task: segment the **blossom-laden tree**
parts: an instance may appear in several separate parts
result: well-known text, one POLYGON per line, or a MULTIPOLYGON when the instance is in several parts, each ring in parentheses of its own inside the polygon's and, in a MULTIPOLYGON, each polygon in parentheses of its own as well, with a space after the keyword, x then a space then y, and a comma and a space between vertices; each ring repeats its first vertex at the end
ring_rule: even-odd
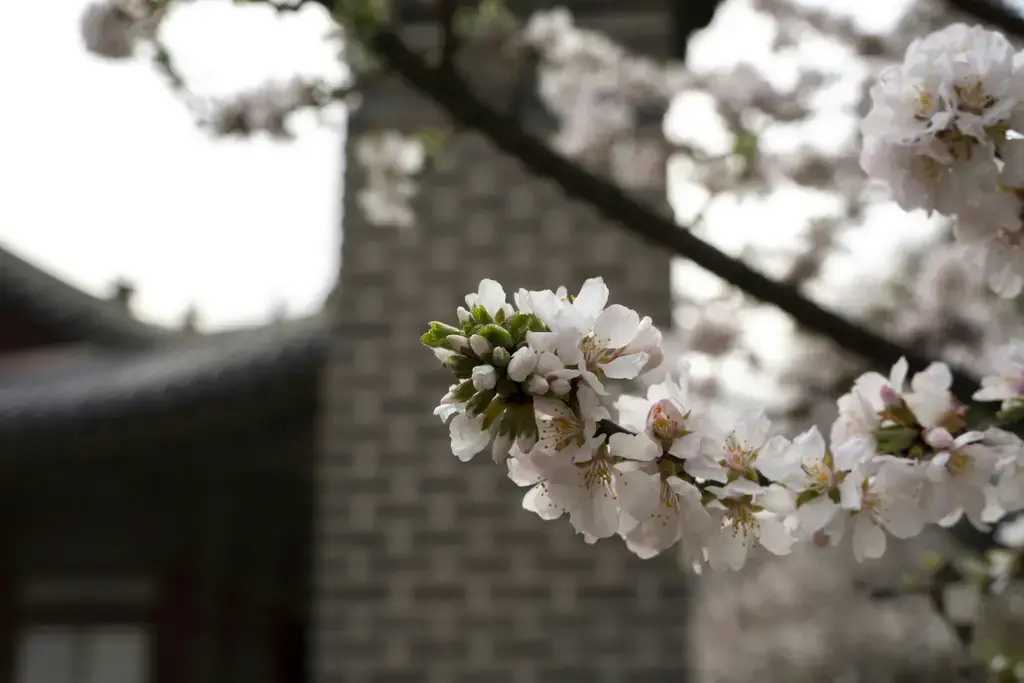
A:
MULTIPOLYGON (((788 78, 740 59, 724 65, 661 63, 626 51, 599 34, 579 29, 564 9, 539 12, 521 24, 493 0, 459 8, 445 0, 434 3, 445 40, 436 63, 410 50, 392 29, 384 0, 262 2, 284 13, 328 5, 353 77, 343 84, 297 80, 211 103, 192 97, 160 38, 160 23, 180 0, 99 0, 82 17, 85 43, 95 54, 125 59, 144 43, 205 126, 219 134, 287 134, 291 112, 345 102, 393 71, 440 105, 457 124, 472 127, 604 214, 722 278, 704 291, 681 285, 679 307, 690 329, 664 338, 647 317, 612 303, 600 277, 588 281, 576 296, 560 291, 517 291, 511 304, 500 284, 485 279, 450 324, 435 322, 422 339, 457 378, 436 412, 450 427, 453 454, 466 461, 488 448, 516 484, 528 488, 522 506, 545 519, 565 518, 589 542, 618 535, 632 552, 646 558, 673 549, 693 568, 740 569, 755 546, 783 556, 799 544, 830 547, 849 535, 856 561, 881 557, 890 537, 913 538, 929 525, 947 527, 962 521, 999 539, 981 574, 944 562, 926 592, 966 643, 970 638, 946 589, 967 577, 989 592, 1001 590, 1022 572, 1020 523, 1009 521, 1024 505, 1024 442, 1012 431, 1024 415, 1024 352, 1016 300, 1024 284, 1024 253, 1020 241, 1024 171, 1024 62, 1008 36, 1024 35, 1024 19, 985 0, 904 3, 900 16, 884 28, 790 0, 728 0, 701 41, 741 15, 773 23, 768 54, 788 78), (488 108, 460 76, 453 58, 470 41, 517 52, 555 125, 543 142, 525 132, 515 117, 488 108), (772 364, 736 321, 779 310, 812 335, 796 338, 790 365, 772 364), (859 235, 884 220, 887 233, 927 225, 927 239, 885 255, 872 243, 858 255, 873 269, 838 278, 859 235), (760 233, 770 232, 772 199, 782 197, 795 248, 756 241, 728 248, 717 229, 747 215, 760 233), (739 400, 722 385, 720 369, 732 362, 772 388, 725 425, 710 408, 739 400), (621 191, 658 180, 666 172, 685 226, 674 226, 621 191), (666 111, 705 123, 673 128, 665 140, 637 133, 666 111), (960 12, 1003 25, 1006 35, 964 23, 960 12), (969 415, 967 405, 1001 403, 1000 424, 982 410, 969 415), (855 299, 839 292, 853 280, 855 299), (647 395, 631 396, 640 381, 647 395)), ((401 228, 416 221, 409 203, 438 139, 433 131, 416 141, 392 134, 367 142, 358 156, 370 173, 360 204, 379 223, 401 228)), ((996 658, 990 667, 993 680, 1015 680, 1014 663, 996 658)))

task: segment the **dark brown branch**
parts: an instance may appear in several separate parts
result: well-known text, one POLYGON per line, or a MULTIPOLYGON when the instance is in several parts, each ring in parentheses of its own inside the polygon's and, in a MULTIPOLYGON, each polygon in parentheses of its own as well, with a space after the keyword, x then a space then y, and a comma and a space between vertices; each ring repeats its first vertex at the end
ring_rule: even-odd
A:
POLYGON ((455 23, 455 19, 458 6, 458 0, 436 0, 438 4, 439 24, 441 32, 442 46, 440 68, 444 70, 453 70, 455 57, 459 47, 459 38, 455 23))
MULTIPOLYGON (((372 39, 369 47, 411 87, 435 102, 460 124, 483 134, 502 150, 517 158, 534 173, 555 182, 571 197, 589 203, 607 218, 646 239, 692 261, 755 298, 780 308, 806 329, 831 339, 842 348, 870 361, 875 367, 889 367, 904 355, 914 369, 922 369, 929 363, 928 359, 842 317, 809 300, 793 287, 774 281, 740 261, 725 254, 667 218, 635 201, 616 185, 590 173, 551 150, 545 143, 526 133, 516 121, 486 105, 454 74, 434 69, 390 31, 381 31, 372 39)), ((978 381, 963 371, 954 370, 954 392, 964 403, 969 403, 978 381)))

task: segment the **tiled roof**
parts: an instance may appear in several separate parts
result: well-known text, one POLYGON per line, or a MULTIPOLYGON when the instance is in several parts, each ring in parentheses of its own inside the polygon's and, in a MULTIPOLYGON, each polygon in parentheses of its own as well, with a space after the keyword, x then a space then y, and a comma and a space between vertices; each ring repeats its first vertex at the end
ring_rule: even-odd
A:
POLYGON ((193 402, 254 396, 290 378, 319 371, 325 348, 323 318, 318 316, 239 331, 206 335, 182 334, 144 349, 128 350, 93 346, 69 348, 49 358, 38 356, 20 364, 16 356, 0 365, 0 436, 8 438, 75 426, 99 419, 160 413, 193 402))
POLYGON ((0 246, 0 305, 12 305, 57 328, 66 331, 72 338, 91 341, 99 344, 123 347, 140 346, 172 336, 174 331, 147 324, 135 318, 123 304, 89 295, 19 257, 0 246))

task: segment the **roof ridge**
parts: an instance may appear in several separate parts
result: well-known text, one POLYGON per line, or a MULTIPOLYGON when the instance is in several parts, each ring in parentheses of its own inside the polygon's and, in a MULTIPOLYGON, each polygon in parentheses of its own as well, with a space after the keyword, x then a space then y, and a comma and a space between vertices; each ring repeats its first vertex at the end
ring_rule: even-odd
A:
POLYGON ((118 346, 144 344, 176 335, 175 330, 145 322, 137 318, 125 307, 117 302, 92 295, 70 284, 51 272, 14 253, 8 246, 0 242, 0 300, 12 301, 51 322, 64 326, 70 326, 85 339, 118 346))

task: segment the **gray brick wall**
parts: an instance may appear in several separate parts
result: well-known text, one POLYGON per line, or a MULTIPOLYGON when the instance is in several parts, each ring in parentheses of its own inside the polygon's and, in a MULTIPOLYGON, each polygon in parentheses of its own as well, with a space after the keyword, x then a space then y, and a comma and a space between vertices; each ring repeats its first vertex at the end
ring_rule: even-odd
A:
MULTIPOLYGON (((417 339, 430 319, 447 320, 482 277, 496 278, 510 291, 516 288, 578 287, 588 276, 603 275, 615 298, 666 325, 670 318, 669 256, 600 219, 586 206, 569 201, 552 184, 537 179, 475 134, 461 133, 448 145, 447 162, 424 177, 417 227, 407 230, 369 226, 353 202, 361 171, 354 162, 348 164, 340 290, 332 300, 333 323, 318 467, 318 510, 312 656, 315 683, 427 681, 446 682, 525 682, 681 681, 686 671, 686 606, 683 576, 670 557, 645 562, 632 557, 616 539, 588 547, 566 521, 544 522, 521 508, 522 493, 485 454, 469 465, 461 463, 450 453, 447 429, 431 413, 451 378, 417 339)), ((437 124, 439 115, 397 84, 373 93, 349 127, 352 139, 373 129, 437 124)))

